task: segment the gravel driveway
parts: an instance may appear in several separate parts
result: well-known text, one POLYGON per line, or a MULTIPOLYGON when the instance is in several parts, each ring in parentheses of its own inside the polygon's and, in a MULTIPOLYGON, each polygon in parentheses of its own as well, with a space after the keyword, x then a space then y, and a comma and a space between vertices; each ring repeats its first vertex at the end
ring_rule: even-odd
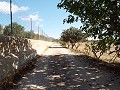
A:
POLYGON ((19 83, 18 88, 15 90, 120 90, 120 74, 108 69, 109 68, 102 66, 98 66, 95 62, 94 64, 92 59, 92 61, 88 60, 91 58, 82 54, 78 55, 77 55, 73 53, 69 50, 63 47, 62 47, 58 44, 53 44, 48 50, 44 52, 43 56, 40 58, 36 64, 34 69, 28 74, 24 77, 22 79, 19 83))

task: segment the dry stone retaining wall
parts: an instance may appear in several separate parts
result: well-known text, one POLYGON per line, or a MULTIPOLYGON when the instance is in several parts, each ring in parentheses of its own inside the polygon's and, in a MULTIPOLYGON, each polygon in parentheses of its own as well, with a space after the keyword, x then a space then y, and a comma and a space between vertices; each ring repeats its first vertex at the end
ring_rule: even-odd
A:
POLYGON ((0 82, 6 75, 7 77, 7 73, 14 70, 15 69, 19 68, 21 66, 26 62, 28 61, 26 60, 30 60, 34 57, 39 53, 39 55, 52 43, 50 42, 37 40, 33 40, 23 39, 11 37, 5 36, 7 37, 3 36, 1 37, 0 38, 0 82), (37 44, 38 48, 36 46, 37 44))

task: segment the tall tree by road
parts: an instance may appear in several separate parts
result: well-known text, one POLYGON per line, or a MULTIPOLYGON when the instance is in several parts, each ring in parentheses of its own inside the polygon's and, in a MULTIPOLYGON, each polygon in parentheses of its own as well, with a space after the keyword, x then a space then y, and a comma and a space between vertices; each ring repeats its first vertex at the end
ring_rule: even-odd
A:
MULTIPOLYGON (((62 1, 58 4, 58 8, 62 8, 66 10, 66 12, 72 13, 69 15, 67 19, 64 20, 64 22, 70 23, 77 22, 79 19, 83 24, 83 29, 90 37, 94 37, 94 39, 98 39, 99 41, 94 43, 99 47, 99 49, 103 51, 104 53, 107 49, 108 51, 112 45, 115 45, 116 49, 115 48, 115 52, 120 52, 120 46, 119 48, 120 42, 120 1, 118 0, 60 0, 62 1)), ((120 53, 117 54, 120 55, 120 53)))

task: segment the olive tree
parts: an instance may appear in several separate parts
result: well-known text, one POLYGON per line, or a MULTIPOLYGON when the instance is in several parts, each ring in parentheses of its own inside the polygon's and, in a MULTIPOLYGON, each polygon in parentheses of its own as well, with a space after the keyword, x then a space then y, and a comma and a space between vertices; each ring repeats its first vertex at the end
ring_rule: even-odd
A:
POLYGON ((94 37, 94 39, 98 39, 98 41, 91 44, 95 45, 93 47, 94 50, 97 46, 98 52, 100 49, 101 53, 103 53, 110 49, 113 45, 115 46, 115 50, 110 53, 116 52, 117 56, 120 56, 120 23, 120 1, 118 0, 61 0, 61 1, 57 6, 58 8, 62 8, 66 10, 66 12, 69 12, 70 14, 67 19, 64 19, 64 22, 70 23, 77 22, 79 19, 82 22, 83 26, 82 25, 82 30, 86 32, 89 36, 90 37, 94 37))
POLYGON ((74 27, 70 27, 70 28, 65 30, 62 32, 60 40, 66 42, 66 43, 70 43, 72 46, 72 48, 76 45, 74 44, 84 39, 83 37, 84 37, 83 33, 78 29, 74 27))

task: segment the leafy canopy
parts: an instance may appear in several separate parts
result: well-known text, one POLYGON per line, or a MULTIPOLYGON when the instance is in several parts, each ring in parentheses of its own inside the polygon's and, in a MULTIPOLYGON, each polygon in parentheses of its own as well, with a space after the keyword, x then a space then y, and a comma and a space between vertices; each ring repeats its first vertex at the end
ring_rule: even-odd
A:
POLYGON ((94 39, 98 39, 99 41, 95 43, 101 47, 100 50, 102 50, 104 52, 109 49, 112 44, 114 44, 116 48, 115 51, 119 51, 120 53, 120 47, 118 47, 120 44, 120 1, 118 0, 61 0, 61 1, 58 5, 57 4, 58 8, 62 8, 66 10, 66 12, 72 13, 69 15, 67 19, 64 20, 64 22, 71 23, 75 22, 79 20, 83 23, 82 29, 91 37, 94 37, 94 39))
MULTIPOLYGON (((14 22, 13 25, 13 31, 12 35, 16 37, 23 37, 24 33, 24 27, 20 25, 16 22, 14 22)), ((3 34, 9 36, 11 35, 11 28, 10 30, 11 26, 10 24, 6 26, 5 26, 3 34)))
POLYGON ((70 27, 72 28, 67 29, 62 32, 60 40, 61 40, 67 43, 70 42, 70 43, 74 43, 78 42, 83 39, 83 33, 78 29, 74 27, 70 27))

